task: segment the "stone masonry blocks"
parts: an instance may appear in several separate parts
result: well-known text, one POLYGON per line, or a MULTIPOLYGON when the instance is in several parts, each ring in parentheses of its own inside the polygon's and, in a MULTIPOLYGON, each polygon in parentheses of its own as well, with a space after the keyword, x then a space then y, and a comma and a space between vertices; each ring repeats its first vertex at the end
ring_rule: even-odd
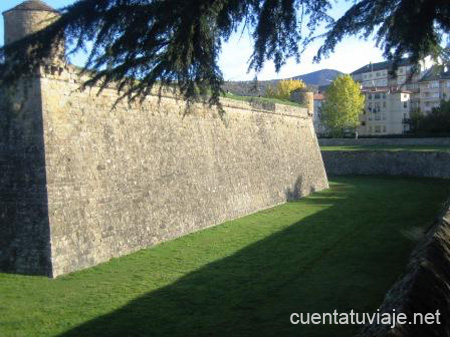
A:
MULTIPOLYGON (((70 66, 56 73, 44 72, 36 80, 38 102, 21 106, 22 114, 39 121, 40 129, 33 129, 36 152, 41 158, 29 172, 37 197, 32 200, 5 200, 3 193, 0 204, 13 208, 14 217, 0 227, 0 238, 7 230, 10 243, 4 241, 0 253, 0 265, 8 271, 56 276, 89 267, 116 257, 189 233, 255 212, 328 187, 327 179, 311 118, 306 109, 280 105, 262 107, 257 104, 224 99, 225 116, 221 118, 215 109, 198 103, 187 112, 185 102, 167 91, 160 97, 156 94, 149 95, 142 103, 121 102, 113 109, 118 94, 114 88, 107 88, 98 95, 98 88, 80 89, 81 80, 76 70, 70 66), (30 223, 25 226, 18 210, 21 201, 39 205, 39 217, 25 216, 30 223), (45 244, 33 242, 36 238, 32 228, 40 228, 40 238, 45 244), (18 252, 25 258, 17 259, 11 255, 12 251, 18 252)), ((26 156, 16 156, 17 166, 23 166, 30 158, 26 156)), ((22 146, 23 140, 10 145, 10 150, 22 146)), ((8 177, 10 187, 17 175, 8 177)), ((13 118, 12 124, 25 122, 13 118)))

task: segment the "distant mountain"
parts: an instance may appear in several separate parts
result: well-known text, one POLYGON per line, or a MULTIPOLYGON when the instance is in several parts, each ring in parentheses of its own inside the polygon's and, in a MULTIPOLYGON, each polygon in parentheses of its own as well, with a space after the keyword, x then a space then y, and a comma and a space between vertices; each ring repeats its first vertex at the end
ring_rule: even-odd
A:
MULTIPOLYGON (((253 81, 228 81, 224 83, 223 89, 236 95, 245 96, 261 96, 265 95, 266 90, 269 85, 275 85, 280 80, 269 80, 267 81, 259 81, 256 83, 253 81)), ((315 91, 320 87, 329 85, 335 78, 343 73, 339 71, 331 69, 324 69, 317 71, 292 77, 289 79, 297 79, 301 80, 315 91)))
POLYGON ((324 69, 317 71, 306 74, 293 77, 293 79, 300 80, 302 80, 305 84, 309 85, 318 86, 323 86, 328 85, 338 76, 343 74, 342 72, 332 69, 324 69))

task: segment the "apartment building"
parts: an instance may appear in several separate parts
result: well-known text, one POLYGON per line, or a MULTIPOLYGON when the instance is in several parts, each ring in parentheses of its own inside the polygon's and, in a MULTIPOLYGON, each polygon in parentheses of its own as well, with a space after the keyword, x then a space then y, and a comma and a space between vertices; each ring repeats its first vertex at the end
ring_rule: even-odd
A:
MULTIPOLYGON (((411 111, 420 111, 425 114, 431 112, 433 108, 439 107, 441 100, 450 100, 450 70, 441 71, 435 66, 431 58, 425 58, 417 65, 412 64, 409 60, 405 59, 400 62, 394 76, 392 72, 393 64, 389 62, 370 63, 350 73, 353 79, 361 84, 362 93, 366 96, 364 112, 360 119, 361 124, 358 128, 359 135, 385 135, 402 134, 409 131, 409 121, 411 111)), ((314 123, 317 134, 322 134, 326 131, 320 120, 320 107, 325 99, 324 95, 316 95, 314 102, 314 123)))
POLYGON ((433 65, 432 59, 428 57, 423 60, 416 66, 407 59, 400 60, 394 76, 392 62, 388 62, 370 63, 356 70, 351 74, 354 80, 359 82, 366 97, 366 103, 365 112, 361 119, 361 125, 358 130, 361 135, 401 134, 407 132, 409 127, 406 122, 409 118, 410 110, 419 109, 421 105, 421 94, 420 81, 429 71, 433 65))
POLYGON ((430 113, 433 108, 441 106, 440 105, 441 100, 450 100, 450 71, 441 71, 437 67, 433 67, 423 76, 419 82, 420 92, 420 111, 425 114, 430 113))
POLYGON ((358 128, 359 135, 388 135, 405 133, 409 130, 409 126, 406 122, 409 116, 411 101, 411 92, 400 89, 392 89, 386 87, 382 88, 371 88, 363 89, 362 92, 365 96, 365 107, 364 112, 360 118, 361 124, 358 128))
POLYGON ((392 64, 388 62, 381 62, 377 63, 371 63, 364 66, 358 69, 351 74, 354 80, 360 82, 364 88, 374 87, 386 87, 390 85, 400 86, 406 83, 407 75, 411 74, 413 65, 407 64, 400 66, 397 70, 397 78, 394 78, 390 73, 392 64))
POLYGON ((416 66, 407 59, 404 59, 399 62, 395 75, 392 72, 394 63, 386 61, 387 62, 370 63, 350 73, 354 80, 360 82, 364 88, 377 87, 403 87, 410 91, 414 91, 411 89, 419 89, 416 84, 433 65, 431 58, 427 57, 421 61, 416 66))

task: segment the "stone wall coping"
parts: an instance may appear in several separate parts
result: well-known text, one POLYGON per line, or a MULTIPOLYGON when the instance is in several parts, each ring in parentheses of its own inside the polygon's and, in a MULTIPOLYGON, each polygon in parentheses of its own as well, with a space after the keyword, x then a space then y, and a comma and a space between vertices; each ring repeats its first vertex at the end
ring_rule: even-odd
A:
MULTIPOLYGON (((308 120, 312 120, 312 115, 308 113, 306 108, 276 103, 268 103, 257 101, 243 101, 235 100, 230 98, 222 97, 220 100, 224 108, 232 108, 250 111, 283 116, 308 120)), ((78 84, 83 91, 82 84, 91 78, 87 72, 80 76, 82 69, 67 63, 64 67, 53 65, 46 65, 40 71, 39 77, 69 83, 78 84)), ((183 97, 179 95, 173 90, 166 88, 161 89, 155 86, 148 97, 153 97, 166 98, 184 101, 183 97)), ((114 85, 109 85, 102 90, 117 90, 114 85)), ((100 86, 95 86, 93 87, 89 87, 90 90, 100 90, 100 86)), ((202 104, 201 101, 195 104, 202 104)), ((127 102, 125 98, 124 102, 127 102)))

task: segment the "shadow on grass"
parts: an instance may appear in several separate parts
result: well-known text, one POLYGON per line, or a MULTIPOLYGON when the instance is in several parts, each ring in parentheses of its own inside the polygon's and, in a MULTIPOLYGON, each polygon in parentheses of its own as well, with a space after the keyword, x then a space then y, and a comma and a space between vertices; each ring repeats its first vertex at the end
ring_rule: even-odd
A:
MULTIPOLYGON (((401 205, 397 204, 396 193, 375 180, 374 186, 358 186, 359 192, 351 184, 340 184, 325 194, 317 194, 301 202, 302 206, 326 208, 264 239, 246 247, 232 255, 204 266, 196 271, 186 275, 171 284, 131 301, 120 309, 85 323, 61 335, 65 337, 74 336, 291 336, 353 336, 359 326, 343 325, 291 325, 288 318, 292 312, 348 312, 352 309, 358 312, 373 312, 382 301, 385 292, 402 273, 415 240, 404 234, 406 229, 426 226, 424 219, 433 218, 439 206, 435 199, 426 195, 419 196, 403 192, 401 205), (410 209, 409 214, 405 214, 404 209, 410 209), (394 203, 387 198, 391 194, 394 203), (421 203, 424 207, 415 207, 421 203)), ((288 212, 295 212, 299 203, 293 202, 284 206, 288 212)), ((395 187, 406 188, 409 184, 405 183, 395 187)), ((276 211, 272 209, 263 212, 269 214, 276 211)))

